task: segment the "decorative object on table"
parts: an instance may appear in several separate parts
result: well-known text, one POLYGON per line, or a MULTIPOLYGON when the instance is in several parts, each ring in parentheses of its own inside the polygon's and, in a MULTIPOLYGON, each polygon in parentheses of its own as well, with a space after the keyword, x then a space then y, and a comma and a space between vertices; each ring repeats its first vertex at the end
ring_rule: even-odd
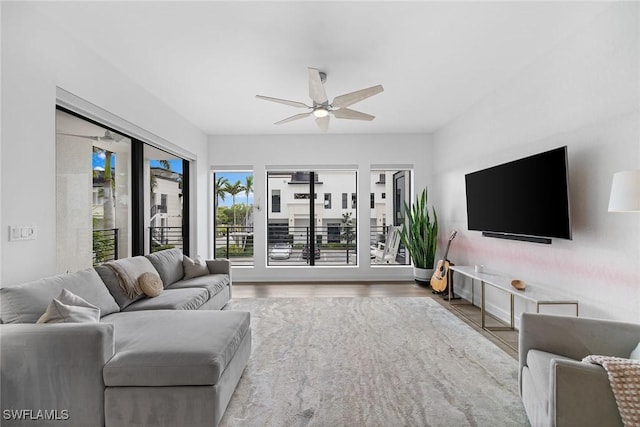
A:
POLYGON ((515 289, 523 291, 525 290, 526 286, 524 281, 517 279, 511 281, 511 284, 515 289))
POLYGON ((414 266, 414 279, 418 285, 427 286, 433 273, 437 245, 438 225, 437 215, 434 206, 431 207, 431 215, 427 206, 427 190, 425 187, 420 196, 416 196, 416 201, 410 209, 406 202, 404 202, 404 207, 406 214, 405 221, 400 232, 400 238, 411 258, 414 266))
POLYGON ((438 293, 445 292, 448 286, 449 270, 450 261, 448 259, 448 254, 452 240, 456 237, 457 231, 454 230, 451 234, 449 239, 447 245, 443 259, 439 260, 437 264, 436 268, 432 276, 430 284, 434 292, 438 293))
POLYGON ((326 80, 326 73, 314 68, 308 67, 309 90, 309 95, 313 102, 311 107, 301 102, 259 95, 256 95, 257 98, 287 105, 299 108, 305 108, 310 111, 286 118, 275 123, 276 124, 282 124, 301 119, 314 115, 317 126, 323 131, 328 131, 330 118, 328 114, 332 114, 335 118, 340 119, 360 120, 371 121, 376 117, 368 114, 346 108, 354 104, 384 91, 382 85, 378 85, 335 97, 333 102, 329 103, 324 87, 324 83, 326 80))
POLYGON ((614 173, 612 184, 608 209, 609 212, 640 212, 640 170, 625 171, 614 173))
POLYGON ((482 265, 475 265, 475 269, 474 267, 475 273, 482 273, 484 270, 484 266, 482 265))

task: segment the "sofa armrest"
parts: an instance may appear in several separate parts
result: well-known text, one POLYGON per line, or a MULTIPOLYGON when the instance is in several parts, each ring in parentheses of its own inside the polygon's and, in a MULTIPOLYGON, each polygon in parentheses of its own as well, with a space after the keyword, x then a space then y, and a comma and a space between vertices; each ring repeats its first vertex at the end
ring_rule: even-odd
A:
POLYGON ((530 313, 522 313, 519 334, 520 369, 525 365, 527 353, 531 348, 579 360, 590 354, 628 357, 633 349, 637 346, 640 335, 640 324, 598 319, 549 315, 530 313))
POLYGON ((206 262, 208 269, 211 274, 226 274, 231 275, 231 262, 229 259, 225 259, 219 258, 220 259, 206 260, 206 262))
POLYGON ((230 259, 219 258, 218 259, 206 260, 206 263, 210 274, 227 274, 229 278, 229 285, 228 283, 229 291, 229 298, 231 298, 233 290, 232 281, 232 271, 231 267, 232 265, 230 259))
POLYGON ((612 390, 606 372, 601 366, 582 362, 554 359, 551 363, 550 373, 551 377, 550 386, 549 413, 552 424, 558 426, 622 426, 622 422, 612 390))
POLYGON ((104 393, 103 368, 105 364, 114 354, 114 346, 113 325, 97 323, 71 324, 13 324, 0 326, 0 358, 1 405, 4 426, 34 424, 29 419, 21 421, 6 419, 7 411, 23 410, 32 411, 32 416, 36 417, 38 411, 54 411, 60 425, 104 425, 104 393))

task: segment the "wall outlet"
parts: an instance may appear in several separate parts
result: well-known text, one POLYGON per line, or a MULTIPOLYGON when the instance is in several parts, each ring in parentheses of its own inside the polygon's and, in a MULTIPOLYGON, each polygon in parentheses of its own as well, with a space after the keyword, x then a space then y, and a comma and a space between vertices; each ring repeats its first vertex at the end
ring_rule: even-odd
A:
POLYGON ((33 225, 19 225, 15 226, 9 226, 9 241, 14 241, 35 240, 37 237, 37 226, 33 225))

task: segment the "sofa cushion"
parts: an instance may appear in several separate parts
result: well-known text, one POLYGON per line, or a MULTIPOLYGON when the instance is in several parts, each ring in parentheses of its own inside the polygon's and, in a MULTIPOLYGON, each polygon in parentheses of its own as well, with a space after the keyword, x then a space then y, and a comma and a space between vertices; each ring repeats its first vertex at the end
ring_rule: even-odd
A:
POLYGON ((209 293, 209 298, 212 298, 229 285, 229 276, 225 274, 215 274, 213 275, 202 276, 186 280, 181 280, 169 286, 167 289, 205 288, 209 293))
POLYGON ((57 275, 18 285, 5 287, 0 289, 0 313, 3 323, 35 323, 45 311, 52 300, 60 295, 63 288, 67 289, 100 309, 102 317, 121 310, 113 297, 108 291, 100 277, 94 269, 88 269, 77 272, 57 275))
POLYGON ((196 310, 209 300, 209 294, 207 290, 203 288, 190 288, 188 289, 165 289, 161 294, 156 297, 150 298, 143 298, 127 306, 123 311, 127 312, 145 310, 164 310, 168 309, 177 310, 196 310))
POLYGON ((117 313, 102 319, 114 325, 116 354, 105 366, 103 373, 105 386, 144 386, 215 385, 218 381, 243 339, 250 329, 250 313, 235 311, 198 311, 190 312, 170 311, 146 311, 130 313, 117 313))
POLYGON ((146 296, 151 297, 155 297, 161 294, 163 290, 163 285, 162 281, 157 273, 146 272, 141 275, 138 279, 140 289, 146 296))
POLYGON ((566 357, 555 354, 533 349, 530 349, 527 354, 526 363, 531 374, 533 385, 540 395, 544 397, 545 402, 548 402, 550 387, 550 377, 551 363, 552 359, 569 360, 576 360, 571 358, 566 357))
POLYGON ((183 263, 184 275, 183 279, 185 280, 194 278, 202 276, 209 274, 209 271, 207 265, 203 259, 198 255, 194 260, 185 255, 183 255, 183 263))
POLYGON ((181 249, 169 249, 150 254, 146 256, 158 272, 163 282, 165 288, 183 278, 184 274, 184 270, 182 261, 183 255, 181 249))
POLYGON ((42 316, 38 319, 36 323, 97 323, 100 319, 100 309, 94 305, 89 303, 82 298, 70 292, 66 289, 63 289, 59 296, 53 299, 42 316))

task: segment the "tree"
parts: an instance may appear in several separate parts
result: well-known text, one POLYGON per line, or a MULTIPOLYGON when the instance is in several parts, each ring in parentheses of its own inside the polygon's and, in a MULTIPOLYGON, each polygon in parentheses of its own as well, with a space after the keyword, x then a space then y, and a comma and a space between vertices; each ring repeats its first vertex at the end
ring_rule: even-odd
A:
POLYGON ((115 185, 115 180, 112 176, 112 169, 111 165, 112 161, 112 152, 98 147, 94 147, 94 151, 101 153, 104 153, 105 157, 104 177, 103 186, 103 229, 111 229, 115 228, 115 212, 114 193, 113 189, 115 185))
POLYGON ((228 184, 228 178, 221 176, 215 178, 216 180, 214 186, 215 207, 217 211, 218 199, 225 201, 226 191, 226 187, 228 184))
POLYGON ((351 218, 352 212, 347 212, 342 215, 341 226, 341 239, 346 242, 346 263, 349 264, 349 256, 350 244, 355 238, 354 225, 354 221, 352 217, 351 218))
POLYGON ((247 204, 247 209, 245 217, 245 225, 248 226, 248 219, 250 211, 249 206, 249 195, 253 190, 253 175, 247 175, 245 180, 244 189, 246 196, 247 204))
POLYGON ((236 225, 235 196, 245 190, 239 179, 233 184, 229 184, 227 181, 224 191, 232 196, 233 221, 234 226, 236 225))

